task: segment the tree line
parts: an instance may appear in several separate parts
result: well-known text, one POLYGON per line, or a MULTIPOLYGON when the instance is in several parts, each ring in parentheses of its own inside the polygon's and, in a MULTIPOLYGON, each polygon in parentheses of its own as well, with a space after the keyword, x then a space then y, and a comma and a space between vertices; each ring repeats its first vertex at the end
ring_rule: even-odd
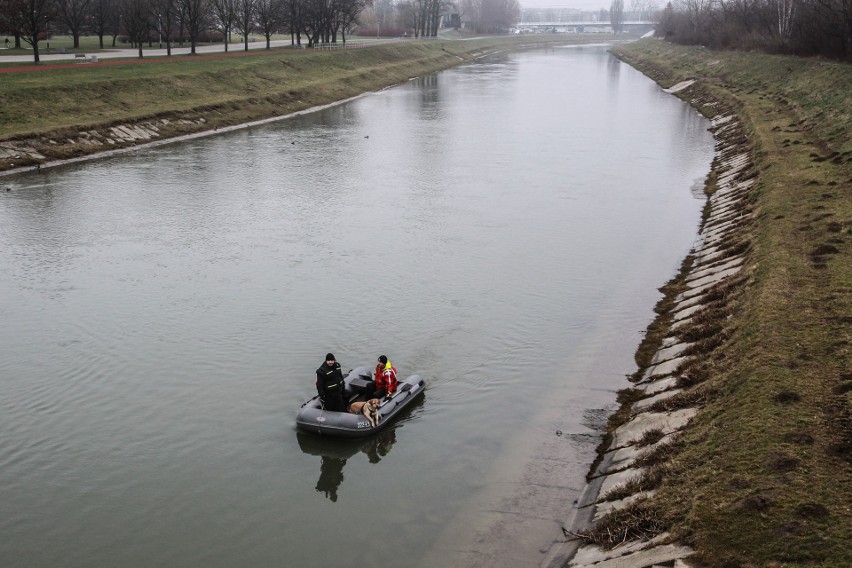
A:
MULTIPOLYGON (((254 33, 263 35, 269 49, 271 36, 276 33, 290 33, 292 44, 301 45, 302 37, 307 38, 309 47, 317 43, 336 43, 339 37, 345 43, 346 36, 369 0, 0 0, 0 32, 13 36, 17 48, 23 42, 32 46, 34 61, 39 61, 41 43, 49 38, 52 31, 63 30, 72 36, 74 48, 79 48, 80 37, 85 34, 96 35, 103 50, 105 37, 111 37, 113 47, 118 36, 126 36, 127 40, 138 48, 141 58, 143 44, 155 42, 165 45, 169 56, 174 43, 189 42, 193 55, 199 42, 216 38, 230 39, 233 33, 243 37, 244 50, 248 50, 249 36, 254 33)), ((225 40, 225 52, 229 44, 225 40)))
POLYGON ((704 45, 713 48, 758 49, 770 52, 804 55, 818 55, 847 61, 852 59, 852 0, 673 0, 662 10, 656 34, 675 43, 704 45))

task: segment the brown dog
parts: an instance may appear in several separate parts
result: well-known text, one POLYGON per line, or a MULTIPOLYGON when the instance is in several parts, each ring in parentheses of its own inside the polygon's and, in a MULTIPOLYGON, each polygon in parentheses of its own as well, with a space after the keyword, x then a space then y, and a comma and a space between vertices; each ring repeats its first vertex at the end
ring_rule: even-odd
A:
POLYGON ((380 402, 379 400, 374 398, 364 402, 353 402, 349 407, 348 412, 355 414, 363 414, 367 419, 372 427, 375 428, 378 424, 380 417, 378 410, 380 402))

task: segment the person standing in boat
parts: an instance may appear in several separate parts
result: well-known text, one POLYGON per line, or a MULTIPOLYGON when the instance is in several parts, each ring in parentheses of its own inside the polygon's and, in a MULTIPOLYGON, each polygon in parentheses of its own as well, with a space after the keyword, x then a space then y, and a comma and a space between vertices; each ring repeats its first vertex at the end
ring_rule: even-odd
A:
POLYGON ((374 398, 380 398, 385 396, 390 397, 395 393, 397 386, 397 370, 384 354, 378 357, 378 363, 375 372, 375 389, 373 395, 374 398))
POLYGON ((317 376, 316 385, 317 390, 325 410, 340 412, 346 412, 346 404, 344 394, 345 385, 340 365, 331 352, 326 355, 325 361, 316 371, 317 376))

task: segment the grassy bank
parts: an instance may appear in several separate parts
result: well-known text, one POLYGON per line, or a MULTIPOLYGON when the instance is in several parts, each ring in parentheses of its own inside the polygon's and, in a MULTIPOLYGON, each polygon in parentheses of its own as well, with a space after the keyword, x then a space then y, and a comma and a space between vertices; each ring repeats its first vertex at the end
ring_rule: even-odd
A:
POLYGON ((131 141, 111 141, 109 145, 95 143, 104 137, 80 140, 80 132, 104 131, 110 127, 156 120, 160 139, 283 115, 407 81, 413 77, 440 70, 501 50, 512 50, 550 43, 586 43, 602 40, 599 36, 494 37, 463 41, 412 41, 353 50, 327 51, 279 49, 229 57, 157 58, 121 65, 90 65, 3 74, 0 86, 0 142, 17 142, 19 147, 34 148, 44 159, 24 155, 16 160, 0 157, 0 170, 79 156, 135 143, 131 141))
POLYGON ((696 548, 702 565, 718 567, 761 566, 851 566, 852 560, 852 373, 850 369, 850 324, 852 320, 852 154, 852 66, 805 59, 755 54, 712 52, 702 48, 678 47, 650 39, 618 48, 617 55, 667 87, 694 78, 703 97, 702 112, 711 117, 723 107, 740 117, 747 134, 736 143, 752 155, 756 184, 750 198, 754 221, 747 236, 750 272, 728 304, 711 343, 685 377, 699 394, 703 408, 661 466, 652 508, 675 538, 696 548))

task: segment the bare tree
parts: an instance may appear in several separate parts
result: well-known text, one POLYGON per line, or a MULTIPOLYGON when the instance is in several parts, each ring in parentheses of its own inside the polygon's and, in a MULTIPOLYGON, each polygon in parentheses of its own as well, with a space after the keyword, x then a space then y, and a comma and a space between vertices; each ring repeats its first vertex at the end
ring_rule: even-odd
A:
POLYGON ((8 0, 8 19, 13 29, 18 30, 21 38, 25 42, 32 46, 34 62, 40 63, 39 43, 43 37, 47 36, 49 26, 55 17, 54 4, 52 0, 8 0))
POLYGON ((56 0, 57 10, 61 20, 72 34, 73 48, 79 49, 79 39, 85 28, 90 16, 90 0, 56 0))
POLYGON ((118 10, 115 0, 93 0, 90 4, 90 28, 92 32, 96 34, 99 39, 99 48, 104 49, 104 37, 107 33, 112 31, 116 23, 118 10))
POLYGON ((196 48, 201 32, 206 28, 209 16, 209 7, 208 0, 178 0, 178 8, 180 16, 179 22, 189 35, 191 46, 191 54, 196 54, 196 48))
POLYGON ((122 0, 121 13, 123 27, 131 43, 137 45, 139 58, 143 58, 143 45, 147 38, 151 29, 150 12, 148 0, 122 0))
POLYGON ((150 0, 151 18, 153 25, 159 36, 160 44, 165 38, 167 52, 167 56, 171 56, 172 44, 172 33, 178 21, 178 11, 177 0, 150 0))
POLYGON ((356 23, 360 15, 367 8, 367 0, 339 0, 337 12, 335 29, 339 29, 344 44, 345 44, 347 31, 356 23))
MULTIPOLYGON (((399 12, 400 18, 404 26, 414 29, 414 33, 415 37, 419 37, 421 26, 421 12, 416 1, 417 0, 407 0, 397 5, 399 12)), ((477 0, 469 0, 471 3, 477 0)))
POLYGON ((270 49, 271 35, 283 24, 286 9, 283 0, 256 0, 256 23, 259 30, 264 36, 266 40, 266 49, 270 49))
POLYGON ((249 36, 254 28, 255 6, 255 0, 235 0, 236 16, 234 26, 234 30, 238 33, 243 35, 244 47, 244 51, 248 51, 249 36))
POLYGON ((284 4, 284 10, 286 17, 286 23, 291 35, 291 45, 301 45, 301 34, 303 30, 302 16, 303 12, 303 0, 283 0, 284 4))
POLYGON ((618 34, 623 31, 624 15, 624 0, 612 0, 610 8, 610 22, 614 33, 618 34))
POLYGON ((782 43, 787 44, 790 40, 792 35, 794 19, 797 11, 796 9, 798 2, 795 0, 774 0, 777 17, 777 27, 778 35, 782 43))
POLYGON ((214 26, 224 34, 224 50, 227 54, 232 30, 237 18, 237 5, 240 0, 211 0, 211 5, 213 13, 213 18, 214 26))

